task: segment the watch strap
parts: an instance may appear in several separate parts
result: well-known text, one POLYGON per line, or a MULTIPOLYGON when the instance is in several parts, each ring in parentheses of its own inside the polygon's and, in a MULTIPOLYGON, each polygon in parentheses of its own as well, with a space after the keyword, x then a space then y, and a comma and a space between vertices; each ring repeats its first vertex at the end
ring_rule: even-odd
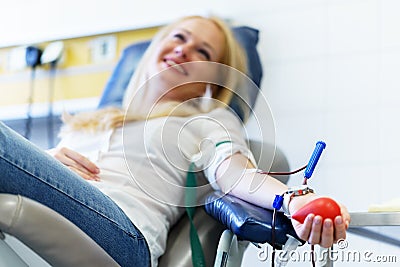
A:
POLYGON ((286 216, 290 218, 289 204, 294 197, 299 196, 305 195, 309 193, 314 193, 314 190, 305 185, 302 186, 292 187, 288 189, 288 191, 283 194, 283 201, 281 209, 283 211, 286 216))

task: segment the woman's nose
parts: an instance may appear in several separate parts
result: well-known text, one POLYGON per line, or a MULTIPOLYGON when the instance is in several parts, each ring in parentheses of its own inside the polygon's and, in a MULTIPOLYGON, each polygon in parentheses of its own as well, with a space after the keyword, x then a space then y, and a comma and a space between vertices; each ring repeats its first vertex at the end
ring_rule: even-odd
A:
POLYGON ((186 58, 187 57, 187 53, 186 48, 182 45, 178 45, 180 46, 176 46, 174 50, 175 54, 183 58, 186 58))

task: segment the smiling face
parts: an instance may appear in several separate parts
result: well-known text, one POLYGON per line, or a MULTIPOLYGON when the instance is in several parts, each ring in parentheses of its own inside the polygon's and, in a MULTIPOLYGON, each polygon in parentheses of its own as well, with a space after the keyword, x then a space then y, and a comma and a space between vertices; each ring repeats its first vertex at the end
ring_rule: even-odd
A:
POLYGON ((155 75, 162 71, 163 73, 157 81, 158 85, 157 88, 152 88, 149 90, 158 90, 151 93, 159 98, 163 94, 163 100, 183 101, 204 95, 206 87, 204 83, 192 83, 173 88, 172 84, 179 84, 179 82, 195 81, 199 73, 207 72, 207 68, 205 64, 181 64, 185 63, 198 61, 217 62, 221 62, 225 51, 224 45, 226 40, 223 33, 214 22, 203 18, 191 18, 181 22, 174 27, 159 44, 148 65, 148 77, 155 75))

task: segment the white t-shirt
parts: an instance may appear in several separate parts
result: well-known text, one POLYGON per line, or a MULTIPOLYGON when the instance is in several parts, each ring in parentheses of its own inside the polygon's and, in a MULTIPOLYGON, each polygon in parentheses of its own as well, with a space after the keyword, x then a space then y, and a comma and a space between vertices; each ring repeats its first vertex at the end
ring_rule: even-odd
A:
MULTIPOLYGON (((191 161, 198 160, 203 156, 200 152, 205 147, 213 147, 217 144, 228 140, 242 147, 247 147, 243 135, 243 128, 238 118, 226 109, 215 109, 209 113, 186 117, 164 117, 143 121, 127 122, 124 127, 95 134, 83 132, 74 132, 67 135, 59 143, 58 147, 67 147, 80 153, 87 157, 100 168, 100 182, 90 181, 90 183, 98 188, 116 202, 136 226, 140 229, 149 245, 152 258, 152 265, 157 266, 159 257, 164 253, 169 230, 184 213, 184 197, 187 172, 191 161)), ((210 185, 200 188, 198 198, 201 203, 201 195, 211 190, 210 185)), ((210 182, 215 183, 215 178, 211 177, 210 182)), ((207 163, 202 165, 208 167, 207 163)), ((218 187, 214 184, 214 188, 218 187)))

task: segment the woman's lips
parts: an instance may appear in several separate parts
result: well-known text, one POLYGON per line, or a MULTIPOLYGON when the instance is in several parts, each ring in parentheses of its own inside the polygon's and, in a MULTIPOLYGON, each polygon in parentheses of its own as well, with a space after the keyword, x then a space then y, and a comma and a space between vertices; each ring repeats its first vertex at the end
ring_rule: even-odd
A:
POLYGON ((170 59, 166 59, 164 60, 167 65, 174 68, 175 69, 181 73, 185 75, 188 75, 187 71, 182 67, 183 66, 170 59))

